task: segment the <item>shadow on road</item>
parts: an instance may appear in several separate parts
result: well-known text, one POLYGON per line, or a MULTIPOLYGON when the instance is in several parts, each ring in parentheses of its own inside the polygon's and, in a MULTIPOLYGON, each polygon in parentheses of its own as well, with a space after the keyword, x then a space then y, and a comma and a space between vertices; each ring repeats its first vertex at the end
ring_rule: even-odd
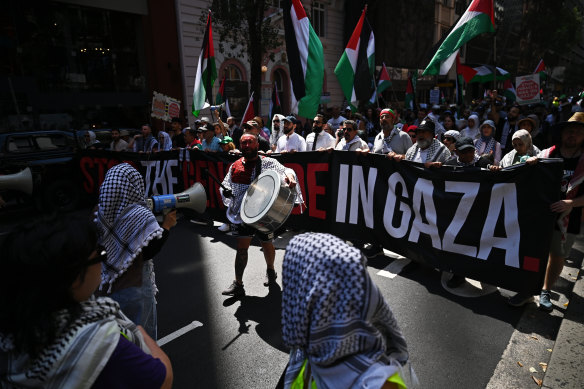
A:
MULTIPOLYGON (((240 299, 240 305, 237 309, 234 315, 239 323, 239 334, 224 347, 223 350, 227 348, 241 335, 249 332, 250 324, 247 322, 252 321, 257 323, 256 331, 260 338, 273 347, 283 352, 288 352, 288 348, 284 345, 281 334, 281 306, 282 294, 280 286, 277 283, 269 287, 269 291, 267 295, 263 297, 255 296, 245 296, 240 299)), ((230 298, 225 301, 234 299, 230 298)))

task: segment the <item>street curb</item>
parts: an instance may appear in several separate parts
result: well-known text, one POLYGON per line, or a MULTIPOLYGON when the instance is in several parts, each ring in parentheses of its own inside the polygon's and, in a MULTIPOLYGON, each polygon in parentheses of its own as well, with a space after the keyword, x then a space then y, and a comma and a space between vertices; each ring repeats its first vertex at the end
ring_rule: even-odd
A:
POLYGON ((581 267, 574 286, 564 318, 563 318, 543 382, 542 388, 554 388, 579 389, 584 388, 584 372, 582 365, 584 359, 584 283, 582 276, 584 273, 584 266, 581 267))

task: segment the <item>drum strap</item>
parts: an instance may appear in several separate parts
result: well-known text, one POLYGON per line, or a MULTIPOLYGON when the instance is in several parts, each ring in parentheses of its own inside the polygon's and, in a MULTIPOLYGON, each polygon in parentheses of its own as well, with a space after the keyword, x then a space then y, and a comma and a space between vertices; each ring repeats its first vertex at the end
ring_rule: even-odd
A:
POLYGON ((256 160, 255 172, 255 176, 254 179, 257 179, 261 173, 261 165, 262 163, 261 158, 259 155, 258 158, 256 160))

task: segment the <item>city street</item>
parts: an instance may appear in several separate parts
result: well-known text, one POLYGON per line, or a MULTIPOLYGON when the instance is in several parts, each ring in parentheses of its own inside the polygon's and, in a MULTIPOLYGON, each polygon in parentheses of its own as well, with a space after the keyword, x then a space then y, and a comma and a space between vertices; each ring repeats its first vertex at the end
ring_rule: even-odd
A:
MULTIPOLYGON (((281 278, 278 278, 279 287, 269 289, 263 286, 265 265, 258 243, 250 248, 249 262, 244 278, 247 295, 241 300, 223 297, 220 292, 232 282, 235 238, 218 231, 215 227, 194 224, 183 218, 171 233, 168 241, 155 261, 158 292, 159 341, 173 362, 176 388, 275 388, 289 358, 280 333, 281 278)), ((414 263, 387 251, 386 255, 369 260, 369 272, 392 308, 407 339, 412 363, 422 388, 474 388, 529 387, 535 384, 532 377, 543 379, 542 363, 547 363, 560 325, 562 310, 548 314, 537 310, 536 304, 515 308, 508 306, 502 296, 508 292, 474 282, 456 290, 457 295, 448 291, 445 285, 448 276, 414 263)), ((285 244, 294 233, 288 232, 276 241, 276 267, 280 275, 285 244)), ((574 271, 572 267, 579 268, 579 260, 568 264, 564 272, 574 271)), ((570 289, 570 283, 561 281, 558 290, 570 289)), ((555 294, 553 300, 564 298, 555 294)))

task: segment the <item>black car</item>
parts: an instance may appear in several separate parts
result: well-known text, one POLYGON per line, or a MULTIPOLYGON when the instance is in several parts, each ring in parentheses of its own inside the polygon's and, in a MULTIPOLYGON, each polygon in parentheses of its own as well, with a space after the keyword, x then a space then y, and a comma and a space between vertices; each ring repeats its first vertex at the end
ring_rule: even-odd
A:
POLYGON ((75 209, 79 203, 81 194, 79 170, 75 164, 75 154, 78 147, 76 132, 60 131, 32 131, 25 132, 0 133, 0 196, 8 206, 13 204, 33 202, 39 211, 65 211, 75 209), (23 194, 23 187, 30 183, 25 177, 16 179, 15 175, 28 167, 32 171, 33 190, 31 195, 23 194))

